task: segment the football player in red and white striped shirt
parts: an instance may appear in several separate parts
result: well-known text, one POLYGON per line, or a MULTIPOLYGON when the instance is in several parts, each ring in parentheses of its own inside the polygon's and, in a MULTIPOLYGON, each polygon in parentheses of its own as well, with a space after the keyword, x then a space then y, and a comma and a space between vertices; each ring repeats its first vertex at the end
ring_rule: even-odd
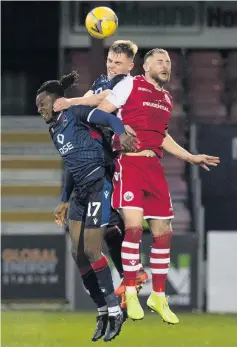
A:
MULTIPOLYGON (((192 155, 180 146, 169 136, 167 131, 173 105, 170 93, 164 89, 164 85, 169 81, 171 72, 171 62, 167 51, 160 49, 153 49, 146 54, 143 67, 145 72, 144 76, 128 76, 115 87, 98 108, 110 113, 118 109, 118 115, 125 125, 129 125, 135 131, 140 144, 139 150, 135 153, 128 153, 122 152, 116 163, 116 170, 113 181, 114 187, 112 206, 122 212, 126 228, 124 240, 122 244, 122 260, 124 272, 124 281, 126 288, 126 299, 128 316, 133 319, 141 319, 145 316, 137 296, 136 287, 136 275, 139 264, 139 243, 141 239, 143 217, 147 220, 153 236, 153 241, 150 256, 150 267, 152 275, 152 292, 146 303, 150 308, 160 314, 163 320, 176 325, 179 321, 176 315, 170 310, 165 293, 165 284, 170 262, 170 247, 172 236, 171 220, 174 216, 168 187, 160 160, 164 149, 176 156, 193 164, 198 164, 208 169, 206 165, 216 166, 219 162, 219 158, 205 155, 192 155)), ((115 139, 114 146, 119 150, 115 139)))

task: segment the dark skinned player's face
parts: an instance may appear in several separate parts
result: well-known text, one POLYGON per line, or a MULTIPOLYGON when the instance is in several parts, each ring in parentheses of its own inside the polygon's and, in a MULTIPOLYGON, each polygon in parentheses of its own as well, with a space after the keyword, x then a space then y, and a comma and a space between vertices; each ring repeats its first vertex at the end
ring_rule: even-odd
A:
POLYGON ((38 111, 41 115, 47 124, 48 123, 51 121, 53 114, 53 105, 56 99, 56 98, 54 95, 46 93, 47 92, 43 92, 36 96, 36 106, 38 111))

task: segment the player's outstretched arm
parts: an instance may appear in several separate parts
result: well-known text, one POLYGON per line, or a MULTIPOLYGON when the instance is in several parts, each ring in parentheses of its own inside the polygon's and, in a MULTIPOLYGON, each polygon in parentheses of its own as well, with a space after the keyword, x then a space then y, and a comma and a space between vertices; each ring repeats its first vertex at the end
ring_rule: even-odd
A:
POLYGON ((162 145, 165 150, 180 159, 187 161, 191 164, 194 164, 199 165, 205 169, 205 170, 209 171, 211 170, 207 167, 210 166, 217 166, 220 162, 220 161, 219 157, 209 156, 205 154, 202 154, 194 155, 190 153, 182 147, 176 142, 174 140, 168 133, 164 140, 162 145))
POLYGON ((60 110, 67 109, 74 105, 83 105, 93 107, 98 106, 105 98, 105 97, 109 95, 110 91, 109 89, 106 90, 98 94, 93 94, 88 92, 90 92, 89 90, 83 97, 69 98, 58 98, 55 102, 53 107, 55 112, 62 111, 60 110))
POLYGON ((183 160, 188 161, 188 159, 191 155, 191 153, 190 153, 182 147, 167 133, 166 137, 165 137, 162 145, 163 149, 172 154, 178 158, 183 160))

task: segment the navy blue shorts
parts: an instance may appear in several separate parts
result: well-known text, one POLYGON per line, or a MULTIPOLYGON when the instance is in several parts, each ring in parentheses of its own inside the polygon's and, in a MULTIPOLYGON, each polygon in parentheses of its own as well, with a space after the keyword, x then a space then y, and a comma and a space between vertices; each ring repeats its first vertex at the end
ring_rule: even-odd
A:
POLYGON ((80 221, 84 222, 85 228, 99 228, 105 226, 109 224, 113 225, 117 225, 119 218, 116 211, 112 211, 111 204, 112 186, 112 182, 108 179, 105 176, 94 181, 89 182, 82 187, 78 188, 74 191, 74 195, 71 202, 69 212, 68 218, 71 220, 80 221))

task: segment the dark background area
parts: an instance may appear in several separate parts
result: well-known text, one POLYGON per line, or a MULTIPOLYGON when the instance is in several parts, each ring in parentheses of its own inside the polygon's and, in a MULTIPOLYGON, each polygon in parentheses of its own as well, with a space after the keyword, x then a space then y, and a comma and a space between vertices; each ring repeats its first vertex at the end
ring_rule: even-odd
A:
MULTIPOLYGON (((60 3, 55 1, 35 2, 28 1, 22 2, 9 2, 6 1, 1 3, 2 31, 2 67, 2 77, 3 81, 2 96, 5 94, 4 81, 4 77, 7 73, 16 74, 23 72, 25 77, 29 83, 26 84, 27 102, 25 106, 25 114, 35 114, 36 110, 34 102, 35 94, 41 83, 48 79, 57 79, 58 71, 59 23, 59 17, 60 3)), ((4 112, 4 106, 3 104, 3 114, 4 112)), ((17 89, 17 85, 14 87, 17 89)))

